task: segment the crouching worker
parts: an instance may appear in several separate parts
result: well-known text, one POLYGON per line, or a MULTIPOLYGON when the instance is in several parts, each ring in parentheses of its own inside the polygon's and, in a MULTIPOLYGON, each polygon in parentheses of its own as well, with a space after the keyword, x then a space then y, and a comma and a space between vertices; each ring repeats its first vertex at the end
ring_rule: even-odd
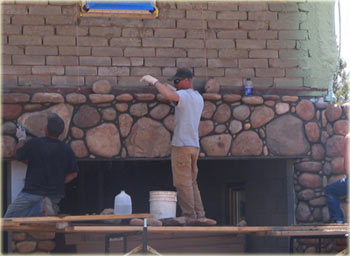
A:
POLYGON ((4 218, 17 217, 42 216, 50 216, 57 215, 58 211, 58 203, 64 197, 65 189, 65 184, 77 177, 78 169, 77 163, 75 155, 70 146, 57 139, 64 129, 64 122, 56 113, 49 113, 48 118, 47 125, 45 129, 45 137, 32 138, 26 142, 26 130, 18 128, 16 134, 19 143, 15 147, 17 160, 26 162, 27 166, 24 187, 13 202, 9 206, 5 214, 4 218))
POLYGON ((202 96, 196 91, 195 91, 191 82, 193 77, 192 72, 188 69, 180 68, 173 77, 169 79, 174 85, 177 91, 171 90, 167 85, 160 82, 155 78, 149 75, 142 77, 141 81, 144 81, 151 85, 155 86, 159 93, 167 99, 177 103, 175 110, 175 119, 174 124, 175 126, 172 141, 171 160, 173 179, 173 184, 176 188, 177 192, 177 197, 182 213, 184 221, 187 225, 215 225, 216 221, 205 217, 205 213, 197 183, 197 173, 198 175, 197 161, 199 153, 199 138, 198 131, 201 115, 203 109, 204 103, 202 96))

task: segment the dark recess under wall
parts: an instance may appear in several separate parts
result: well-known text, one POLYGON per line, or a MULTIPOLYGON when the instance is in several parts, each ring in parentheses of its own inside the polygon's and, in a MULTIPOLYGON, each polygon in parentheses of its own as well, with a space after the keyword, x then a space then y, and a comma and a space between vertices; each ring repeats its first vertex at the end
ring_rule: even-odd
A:
MULTIPOLYGON (((254 160, 249 159, 245 160, 198 160, 199 169, 198 182, 207 216, 217 220, 219 225, 228 225, 228 215, 227 188, 229 184, 238 182, 244 185, 246 192, 246 220, 250 226, 280 226, 294 224, 294 194, 292 160, 282 159, 254 160)), ((149 212, 149 191, 156 190, 175 190, 172 184, 172 177, 170 160, 121 160, 117 161, 79 161, 80 172, 78 178, 66 186, 66 197, 61 203, 61 212, 68 214, 99 214, 104 208, 113 208, 114 198, 121 190, 125 190, 132 198, 133 212, 138 213, 149 212)), ((270 238, 247 236, 246 252, 287 252, 289 241, 285 238, 270 238)), ((178 206, 177 217, 181 214, 178 206)))

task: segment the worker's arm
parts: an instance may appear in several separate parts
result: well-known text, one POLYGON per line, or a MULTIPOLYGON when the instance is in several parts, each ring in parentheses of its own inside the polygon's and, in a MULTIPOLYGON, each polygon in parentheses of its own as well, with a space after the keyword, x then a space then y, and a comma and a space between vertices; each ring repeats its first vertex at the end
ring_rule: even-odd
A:
POLYGON ((77 177, 77 173, 75 171, 74 173, 70 173, 65 176, 65 184, 70 182, 71 181, 75 178, 77 177))
POLYGON ((177 93, 171 89, 170 88, 170 87, 158 81, 159 80, 149 75, 146 75, 141 78, 141 81, 144 81, 150 84, 155 86, 160 94, 168 100, 173 101, 179 101, 179 97, 177 93))
POLYGON ((346 173, 348 176, 350 173, 350 133, 346 135, 344 139, 345 140, 344 147, 344 165, 346 173))

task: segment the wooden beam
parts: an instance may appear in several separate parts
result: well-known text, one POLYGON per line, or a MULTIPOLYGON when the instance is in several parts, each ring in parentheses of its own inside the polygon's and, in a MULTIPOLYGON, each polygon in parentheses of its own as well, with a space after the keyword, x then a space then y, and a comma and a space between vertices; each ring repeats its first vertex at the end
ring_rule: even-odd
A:
POLYGON ((1 223, 5 223, 6 226, 8 221, 9 222, 29 223, 44 222, 62 222, 83 221, 91 221, 108 220, 121 219, 142 218, 152 218, 152 214, 143 213, 139 213, 141 214, 119 215, 114 214, 106 215, 86 215, 64 216, 56 216, 34 217, 29 217, 7 218, 3 218, 1 219, 1 223))

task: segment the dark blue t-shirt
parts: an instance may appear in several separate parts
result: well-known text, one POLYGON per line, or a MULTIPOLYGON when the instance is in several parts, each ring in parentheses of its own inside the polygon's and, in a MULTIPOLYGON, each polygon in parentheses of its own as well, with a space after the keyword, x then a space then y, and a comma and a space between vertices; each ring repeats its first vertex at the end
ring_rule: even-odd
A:
POLYGON ((64 183, 66 174, 70 173, 79 172, 75 155, 71 148, 66 144, 57 139, 46 137, 41 137, 39 138, 34 138, 26 142, 23 147, 19 148, 16 152, 17 160, 27 160, 28 164, 23 192, 39 195, 50 196, 64 196, 65 187, 64 183))

